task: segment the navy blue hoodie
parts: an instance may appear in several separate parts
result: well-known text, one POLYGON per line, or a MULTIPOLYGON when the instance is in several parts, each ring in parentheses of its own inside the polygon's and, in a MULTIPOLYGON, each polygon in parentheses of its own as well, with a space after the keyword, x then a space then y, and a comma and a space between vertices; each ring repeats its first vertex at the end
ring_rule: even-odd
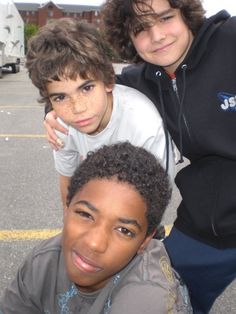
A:
POLYGON ((199 240, 219 248, 236 247, 236 17, 230 17, 226 11, 222 11, 207 19, 195 37, 187 55, 175 72, 176 82, 171 79, 162 68, 146 62, 126 69, 117 79, 117 83, 127 85, 136 88, 148 96, 155 104, 162 116, 168 130, 181 154, 190 160, 190 165, 182 169, 176 176, 176 183, 183 199, 177 211, 176 227, 183 232, 199 240), (174 89, 176 83, 178 93, 174 89))

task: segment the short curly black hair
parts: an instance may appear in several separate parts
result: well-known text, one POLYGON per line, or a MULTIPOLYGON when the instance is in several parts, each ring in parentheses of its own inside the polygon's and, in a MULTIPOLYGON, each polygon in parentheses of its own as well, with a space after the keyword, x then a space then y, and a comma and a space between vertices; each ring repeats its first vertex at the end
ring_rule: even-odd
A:
POLYGON ((171 195, 171 187, 168 176, 158 160, 157 160, 155 156, 143 148, 134 146, 128 142, 124 142, 111 145, 106 145, 94 152, 90 152, 87 157, 79 166, 71 179, 67 197, 67 206, 68 206, 76 193, 83 188, 86 183, 93 179, 104 179, 115 180, 127 183, 134 187, 141 195, 147 206, 147 211, 146 215, 148 223, 147 235, 150 235, 157 227, 160 223, 165 210, 169 202, 171 195))

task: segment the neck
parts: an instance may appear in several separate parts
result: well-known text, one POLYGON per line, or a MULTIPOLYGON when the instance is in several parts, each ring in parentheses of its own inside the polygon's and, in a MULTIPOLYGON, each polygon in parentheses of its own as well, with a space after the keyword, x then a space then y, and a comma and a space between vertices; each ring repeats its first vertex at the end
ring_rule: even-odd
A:
POLYGON ((108 124, 110 120, 112 114, 113 104, 113 96, 112 92, 108 92, 110 93, 107 93, 106 104, 106 108, 102 119, 97 129, 94 133, 94 135, 98 134, 104 130, 108 124))

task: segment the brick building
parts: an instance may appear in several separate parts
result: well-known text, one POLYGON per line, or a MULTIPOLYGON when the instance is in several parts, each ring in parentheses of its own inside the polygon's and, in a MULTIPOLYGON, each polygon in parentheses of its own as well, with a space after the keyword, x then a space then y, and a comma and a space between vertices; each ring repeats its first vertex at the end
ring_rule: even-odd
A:
POLYGON ((25 24, 34 24, 40 26, 40 27, 44 25, 51 19, 56 19, 64 17, 72 17, 77 18, 80 20, 84 20, 95 25, 99 30, 102 26, 100 12, 100 7, 98 6, 83 5, 55 4, 52 0, 44 3, 15 3, 15 7, 16 6, 23 19, 25 24))

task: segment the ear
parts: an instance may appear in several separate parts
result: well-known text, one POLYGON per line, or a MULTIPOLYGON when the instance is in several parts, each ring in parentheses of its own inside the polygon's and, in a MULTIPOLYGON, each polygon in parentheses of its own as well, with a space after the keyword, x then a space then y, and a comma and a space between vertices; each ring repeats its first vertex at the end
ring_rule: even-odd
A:
POLYGON ((140 254, 142 254, 148 245, 151 240, 155 234, 156 233, 156 229, 155 229, 152 234, 151 234, 145 238, 145 239, 141 245, 137 253, 140 254))
POLYGON ((108 93, 112 92, 114 85, 115 84, 110 84, 106 86, 105 85, 105 89, 107 93, 108 93))
POLYGON ((63 220, 67 215, 69 210, 68 206, 65 205, 63 209, 63 220))

